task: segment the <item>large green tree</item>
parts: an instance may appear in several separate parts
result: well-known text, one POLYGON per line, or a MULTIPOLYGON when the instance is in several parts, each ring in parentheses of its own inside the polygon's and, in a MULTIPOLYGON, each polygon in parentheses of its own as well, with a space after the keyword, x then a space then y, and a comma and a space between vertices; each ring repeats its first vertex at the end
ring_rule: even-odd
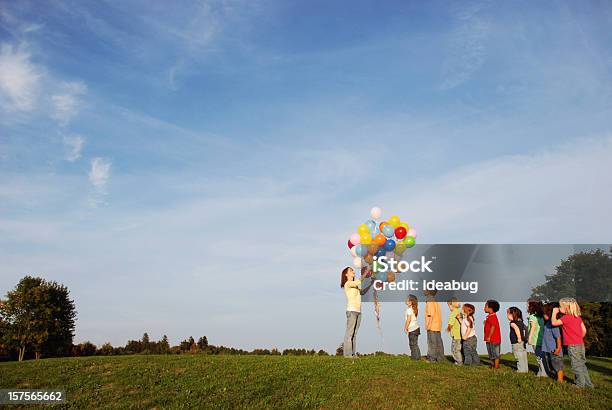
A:
POLYGON ((37 359, 44 354, 52 356, 68 355, 73 340, 76 316, 75 304, 69 297, 69 293, 67 288, 55 282, 48 282, 41 278, 26 276, 17 285, 14 290, 7 293, 6 299, 0 308, 0 319, 3 323, 4 330, 2 336, 3 342, 8 348, 18 350, 18 360, 23 360, 28 349, 32 351, 37 359))
POLYGON ((599 249, 597 250, 577 253, 561 261, 554 274, 546 276, 546 282, 532 289, 532 298, 547 301, 556 301, 565 297, 572 297, 577 299, 581 307, 583 319, 587 328, 587 334, 585 340, 585 347, 588 354, 600 356, 612 356, 612 305, 610 301, 612 297, 612 254, 599 249))

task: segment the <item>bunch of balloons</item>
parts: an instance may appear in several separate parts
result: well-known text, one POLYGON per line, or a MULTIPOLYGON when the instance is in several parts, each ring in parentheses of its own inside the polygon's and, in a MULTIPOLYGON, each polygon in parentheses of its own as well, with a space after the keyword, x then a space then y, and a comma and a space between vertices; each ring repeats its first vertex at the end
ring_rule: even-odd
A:
POLYGON ((373 263, 373 257, 394 254, 400 257, 407 248, 411 248, 415 244, 417 233, 408 223, 401 221, 397 215, 389 217, 387 221, 377 222, 382 216, 382 211, 380 207, 375 207, 370 210, 371 219, 362 224, 357 227, 357 232, 352 234, 348 241, 348 246, 354 258, 353 263, 356 268, 361 268, 364 260, 367 264, 373 263))

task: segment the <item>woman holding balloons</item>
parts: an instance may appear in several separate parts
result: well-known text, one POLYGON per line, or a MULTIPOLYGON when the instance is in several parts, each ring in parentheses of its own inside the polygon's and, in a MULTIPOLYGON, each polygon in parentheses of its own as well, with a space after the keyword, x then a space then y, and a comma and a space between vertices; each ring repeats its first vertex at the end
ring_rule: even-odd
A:
MULTIPOLYGON (((353 259, 354 268, 361 268, 361 277, 371 279, 368 287, 363 290, 360 289, 361 280, 355 280, 355 273, 352 267, 346 267, 341 274, 341 286, 344 290, 347 298, 347 326, 344 341, 344 357, 350 357, 355 356, 355 337, 360 324, 361 316, 361 296, 367 292, 376 279, 387 281, 395 281, 395 276, 393 272, 372 272, 373 258, 393 254, 401 258, 403 252, 415 245, 416 231, 411 228, 396 215, 390 217, 387 221, 377 222, 382 216, 381 208, 375 207, 370 210, 371 219, 357 227, 357 232, 352 234, 348 241, 348 246, 353 259)), ((377 321, 377 326, 380 326, 380 307, 377 297, 376 289, 374 289, 374 304, 377 321)))
MULTIPOLYGON (((343 346, 343 352, 345 357, 356 357, 356 336, 361 320, 361 296, 367 292, 374 282, 370 277, 370 284, 364 289, 359 288, 363 280, 356 280, 354 270, 350 267, 345 267, 341 274, 341 281, 340 286, 344 289, 347 300, 347 304, 346 315, 347 319, 346 328, 343 346)), ((362 276, 370 276, 364 267, 362 271, 362 276)))

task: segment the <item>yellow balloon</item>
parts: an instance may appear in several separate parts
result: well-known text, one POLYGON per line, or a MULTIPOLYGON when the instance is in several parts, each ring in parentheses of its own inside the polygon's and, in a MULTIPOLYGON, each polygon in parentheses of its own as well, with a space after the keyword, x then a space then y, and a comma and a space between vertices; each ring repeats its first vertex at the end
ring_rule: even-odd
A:
POLYGON ((366 234, 369 235, 370 233, 368 226, 366 224, 362 224, 358 226, 357 231, 359 234, 361 236, 366 234))
POLYGON ((395 215, 393 216, 391 216, 388 221, 389 225, 391 225, 394 229, 398 227, 399 226, 401 222, 399 217, 395 215))
POLYGON ((369 233, 368 234, 364 234, 360 235, 361 243, 361 244, 368 245, 372 243, 372 239, 369 233))
POLYGON ((402 255, 405 250, 407 249, 407 245, 400 243, 398 243, 395 248, 394 251, 397 255, 402 255))

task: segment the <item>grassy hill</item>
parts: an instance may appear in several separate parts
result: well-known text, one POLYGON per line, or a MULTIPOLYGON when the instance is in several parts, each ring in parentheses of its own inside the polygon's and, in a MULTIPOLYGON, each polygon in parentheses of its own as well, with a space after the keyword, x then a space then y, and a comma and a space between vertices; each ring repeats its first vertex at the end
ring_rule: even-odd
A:
MULTIPOLYGON (((506 365, 513 363, 512 356, 504 356, 504 368, 493 372, 485 366, 475 368, 459 367, 448 363, 437 365, 420 362, 414 363, 404 356, 388 356, 366 357, 353 360, 339 357, 235 356, 184 355, 176 356, 142 356, 133 356, 48 359, 36 361, 0 363, 0 388, 65 388, 69 406, 76 408, 111 407, 161 408, 183 406, 187 407, 318 408, 394 408, 403 407, 434 408, 612 408, 612 358, 590 358, 589 365, 592 379, 597 388, 593 390, 579 390, 569 383, 560 385, 551 380, 536 378, 533 374, 519 375, 506 365)), ((573 377, 566 362, 568 377, 573 377)))

